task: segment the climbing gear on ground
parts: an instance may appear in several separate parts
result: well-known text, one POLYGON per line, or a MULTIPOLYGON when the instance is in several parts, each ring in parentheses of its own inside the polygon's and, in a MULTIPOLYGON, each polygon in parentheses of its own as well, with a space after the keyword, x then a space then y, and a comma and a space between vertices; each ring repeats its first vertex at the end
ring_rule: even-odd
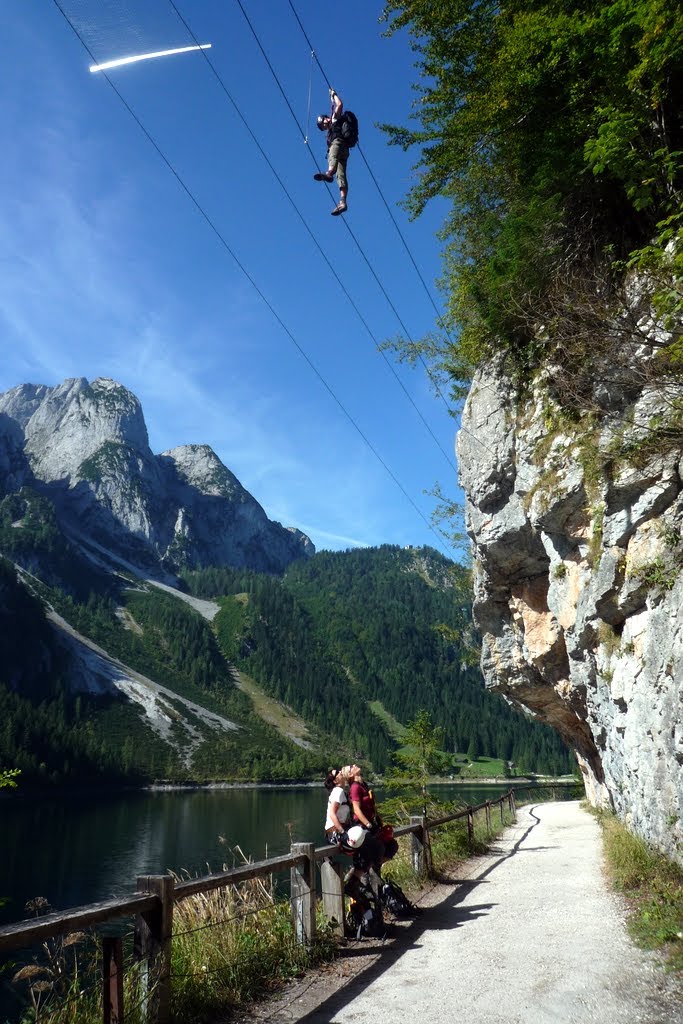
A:
POLYGON ((411 902, 397 883, 388 880, 382 883, 380 892, 380 896, 382 904, 394 917, 401 918, 416 916, 421 913, 421 909, 417 907, 411 902))
POLYGON ((385 938, 386 930, 383 919, 381 904, 371 887, 359 884, 358 892, 351 898, 349 908, 345 916, 346 934, 359 939, 365 936, 385 938))

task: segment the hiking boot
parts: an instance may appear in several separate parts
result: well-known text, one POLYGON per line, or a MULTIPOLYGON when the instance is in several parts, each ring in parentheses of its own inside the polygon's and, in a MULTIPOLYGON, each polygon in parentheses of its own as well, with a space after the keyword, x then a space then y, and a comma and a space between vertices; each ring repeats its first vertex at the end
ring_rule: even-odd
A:
POLYGON ((314 180, 321 181, 331 182, 335 179, 333 173, 329 172, 318 172, 313 175, 314 180))
POLYGON ((347 206, 346 202, 342 201, 331 211, 331 215, 336 216, 342 214, 347 211, 347 206))

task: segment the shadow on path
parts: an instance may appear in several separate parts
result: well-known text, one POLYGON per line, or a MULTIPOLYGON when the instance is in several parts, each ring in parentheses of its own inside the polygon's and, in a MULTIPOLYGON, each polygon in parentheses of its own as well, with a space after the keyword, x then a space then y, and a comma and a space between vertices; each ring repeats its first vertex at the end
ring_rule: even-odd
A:
MULTIPOLYGON (((428 908, 408 926, 390 926, 390 938, 387 942, 365 939, 362 944, 354 944, 344 949, 339 958, 340 963, 377 953, 377 958, 352 979, 342 982, 339 989, 315 1008, 298 1019, 298 1024, 327 1024, 342 1009, 382 974, 393 967, 406 952, 419 946, 421 937, 426 931, 454 929, 473 922, 486 915, 495 904, 484 903, 463 907, 457 906, 501 864, 519 852, 521 845, 541 820, 530 807, 528 811, 533 821, 509 850, 504 852, 498 847, 491 848, 485 856, 500 855, 479 874, 470 879, 460 880, 449 877, 443 877, 444 884, 456 885, 457 889, 450 892, 438 903, 428 908)), ((536 846, 534 850, 545 849, 536 846)))

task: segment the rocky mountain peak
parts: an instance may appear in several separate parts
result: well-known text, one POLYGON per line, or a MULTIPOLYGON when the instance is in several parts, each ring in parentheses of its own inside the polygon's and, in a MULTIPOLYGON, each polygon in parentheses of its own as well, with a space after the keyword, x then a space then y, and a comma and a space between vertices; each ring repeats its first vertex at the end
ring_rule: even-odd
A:
POLYGON ((315 552, 307 536, 273 521, 208 445, 183 445, 157 456, 151 451, 142 408, 136 396, 117 381, 102 377, 89 382, 84 378, 71 378, 54 387, 22 385, 0 395, 0 493, 14 491, 26 484, 48 491, 64 524, 95 538, 148 572, 156 561, 160 573, 187 565, 234 565, 280 573, 293 560, 315 552))
POLYGON ((177 447, 162 453, 162 458, 169 459, 174 465, 179 478, 185 483, 196 488, 206 495, 222 496, 236 501, 245 500, 250 497, 233 473, 225 467, 211 447, 205 444, 190 444, 177 447))

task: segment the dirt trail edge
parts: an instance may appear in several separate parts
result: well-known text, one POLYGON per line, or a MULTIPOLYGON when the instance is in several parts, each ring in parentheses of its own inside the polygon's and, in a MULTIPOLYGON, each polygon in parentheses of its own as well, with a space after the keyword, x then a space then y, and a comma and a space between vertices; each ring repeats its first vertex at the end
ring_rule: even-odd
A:
POLYGON ((412 923, 390 926, 388 941, 366 940, 349 944, 334 964, 289 986, 285 992, 252 1008, 239 1019, 274 1024, 375 1024, 379 1021, 459 1022, 473 1024, 683 1024, 683 984, 660 967, 655 956, 637 949, 626 934, 622 901, 608 890, 603 874, 602 841, 598 824, 576 801, 527 806, 518 811, 518 819, 485 856, 472 859, 458 869, 457 876, 426 891, 420 902, 425 912, 412 923))

